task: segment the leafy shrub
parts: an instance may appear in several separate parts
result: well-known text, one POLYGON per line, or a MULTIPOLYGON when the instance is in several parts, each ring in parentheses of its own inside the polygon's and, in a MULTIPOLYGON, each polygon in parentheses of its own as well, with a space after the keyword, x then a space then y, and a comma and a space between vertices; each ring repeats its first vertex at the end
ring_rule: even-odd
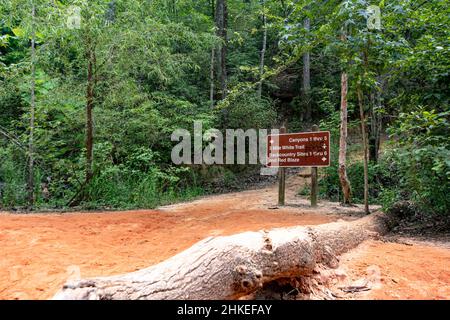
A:
POLYGON ((223 102, 223 107, 218 109, 221 114, 225 116, 226 126, 227 128, 252 129, 264 129, 271 128, 277 119, 277 114, 271 100, 259 98, 253 93, 240 94, 238 98, 230 98, 230 101, 223 102))
POLYGON ((170 170, 162 171, 157 167, 151 168, 145 172, 128 168, 122 165, 111 166, 103 170, 99 175, 94 177, 87 188, 85 201, 83 206, 90 208, 104 207, 109 208, 153 208, 160 205, 188 199, 203 194, 203 189, 192 183, 187 183, 183 184, 180 176, 187 168, 178 168, 170 170))
MULTIPOLYGON (((450 124, 449 119, 450 111, 438 113, 434 110, 428 111, 420 107, 418 111, 400 114, 398 120, 388 131, 395 139, 377 163, 369 163, 369 199, 371 203, 381 204, 386 212, 390 212, 405 203, 424 214, 450 215, 450 124)), ((342 200, 338 173, 337 148, 337 140, 332 143, 332 165, 324 170, 324 175, 319 184, 321 196, 337 201, 342 200)), ((347 173, 352 186, 352 198, 355 203, 362 202, 364 189, 363 173, 364 169, 362 160, 357 162, 348 164, 347 173)), ((332 127, 332 119, 324 123, 320 127, 332 127)))
MULTIPOLYGON (((24 154, 23 150, 10 146, 11 147, 0 148, 0 208, 11 209, 11 208, 18 209, 26 207, 28 203, 27 176, 27 160, 24 154)), ((38 165, 36 160, 34 171, 34 193, 36 206, 39 206, 45 203, 41 182, 44 181, 44 177, 43 170, 38 165)))
POLYGON ((26 197, 25 170, 25 166, 21 165, 22 161, 21 156, 14 148, 0 148, 0 207, 9 208, 25 205, 26 197))
MULTIPOLYGON (((450 215, 450 209, 450 124, 449 119, 450 111, 438 113, 419 108, 420 110, 406 114, 400 114, 398 122, 388 131, 397 137, 397 147, 390 150, 389 159, 398 169, 399 174, 396 189, 403 194, 402 199, 413 201, 424 213, 433 214, 450 215)), ((399 198, 394 196, 390 201, 390 207, 399 198)))
MULTIPOLYGON (((378 163, 369 162, 369 201, 373 204, 379 204, 382 200, 386 201, 387 192, 386 190, 390 190, 397 185, 398 172, 387 159, 381 158, 378 163)), ((341 201, 342 197, 338 171, 338 161, 333 161, 331 166, 324 169, 324 174, 322 178, 319 182, 320 195, 334 201, 341 201)), ((347 168, 347 174, 352 187, 352 201, 355 203, 362 203, 364 198, 364 165, 362 161, 359 161, 354 163, 349 164, 347 168)))

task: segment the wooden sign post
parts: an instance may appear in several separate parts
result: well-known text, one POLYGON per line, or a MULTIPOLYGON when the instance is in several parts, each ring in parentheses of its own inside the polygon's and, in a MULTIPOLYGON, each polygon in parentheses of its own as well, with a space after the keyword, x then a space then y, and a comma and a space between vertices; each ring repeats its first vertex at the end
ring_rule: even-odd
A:
MULTIPOLYGON (((311 194, 310 192, 311 207, 317 207, 318 186, 318 167, 312 167, 311 170, 311 194)), ((315 124, 312 128, 313 133, 314 132, 318 132, 319 131, 319 127, 315 124)))
POLYGON ((280 130, 280 134, 276 135, 268 135, 268 141, 267 166, 279 168, 278 178, 279 182, 279 191, 278 204, 281 206, 285 204, 285 167, 311 167, 311 207, 317 206, 318 186, 318 167, 328 167, 330 164, 330 132, 320 132, 318 126, 314 126, 312 132, 298 133, 286 133, 286 128, 283 126, 280 130))
MULTIPOLYGON (((280 167, 278 173, 279 190, 278 195, 278 205, 280 206, 284 206, 285 204, 285 169, 284 167, 280 167)), ((286 134, 286 127, 283 125, 280 129, 280 134, 286 134)))

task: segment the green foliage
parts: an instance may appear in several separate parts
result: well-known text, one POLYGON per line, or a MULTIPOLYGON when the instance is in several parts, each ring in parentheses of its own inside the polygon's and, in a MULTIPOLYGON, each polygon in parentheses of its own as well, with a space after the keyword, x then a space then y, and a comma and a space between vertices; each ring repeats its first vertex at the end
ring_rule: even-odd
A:
MULTIPOLYGON (((388 159, 383 158, 376 164, 372 162, 369 164, 369 199, 371 204, 385 204, 388 208, 390 200, 386 198, 392 194, 391 191, 396 189, 399 174, 388 159)), ((335 201, 342 201, 342 195, 340 187, 337 162, 336 161, 329 167, 324 169, 323 176, 319 183, 320 196, 335 201)), ((352 201, 355 203, 362 203, 364 199, 364 174, 363 176, 364 167, 362 161, 358 161, 348 165, 347 172, 352 188, 352 201)))
MULTIPOLYGON (((436 214, 447 215, 450 211, 450 203, 448 195, 450 191, 450 142, 448 138, 450 134, 449 117, 450 112, 430 112, 420 108, 416 112, 400 114, 399 120, 390 127, 389 132, 395 140, 390 144, 378 163, 369 162, 369 171, 370 199, 372 203, 380 203, 387 212, 395 206, 397 202, 410 201, 415 204, 422 214, 436 214)), ((324 169, 324 175, 320 182, 320 191, 322 196, 336 201, 341 200, 338 171, 338 162, 335 158, 331 167, 324 169)), ((355 162, 348 165, 347 171, 352 187, 352 193, 353 201, 357 203, 363 201, 363 162, 355 162)))
POLYGON ((0 207, 15 207, 24 204, 26 195, 25 184, 25 168, 19 165, 22 155, 14 147, 4 148, 0 144, 0 207))
MULTIPOLYGON (((228 42, 227 47, 228 93, 226 100, 218 101, 218 68, 214 68, 215 108, 210 107, 211 50, 223 44, 215 34, 212 1, 71 0, 63 1, 35 0, 5 0, 0 2, 0 130, 0 165, 1 207, 19 207, 25 205, 25 193, 31 74, 30 42, 33 26, 36 31, 36 117, 34 135, 35 156, 38 161, 35 178, 37 206, 60 207, 65 205, 83 185, 85 164, 85 118, 88 53, 95 53, 94 80, 94 178, 85 190, 84 207, 148 207, 201 193, 208 180, 217 179, 231 185, 245 168, 209 168, 199 175, 197 168, 173 168, 170 159, 172 130, 179 128, 191 130, 194 120, 201 120, 204 128, 271 128, 287 118, 290 130, 304 130, 303 114, 307 103, 311 103, 314 121, 332 134, 332 167, 325 169, 321 187, 321 195, 338 200, 340 191, 337 170, 339 128, 340 76, 343 70, 349 75, 349 129, 358 125, 355 88, 357 83, 363 89, 367 106, 383 116, 383 124, 389 124, 393 140, 389 150, 378 164, 371 164, 369 170, 372 202, 382 203, 387 209, 398 200, 415 201, 424 211, 445 214, 449 212, 449 90, 449 14, 447 0, 432 0, 418 3, 407 0, 381 1, 382 31, 368 30, 366 7, 377 2, 362 0, 328 1, 319 4, 311 0, 287 1, 253 1, 229 0, 228 42), (266 16, 268 33, 262 98, 256 94, 263 35, 262 12, 266 16), (301 91, 302 54, 311 52, 311 91, 306 98, 301 91), (73 5, 81 8, 81 29, 67 28, 68 8, 73 5), (302 24, 306 17, 311 20, 311 29, 308 33, 302 24), (31 4, 36 6, 36 20, 31 23, 31 4), (345 42, 340 38, 344 30, 346 35, 345 42), (292 87, 283 93, 283 86, 292 87)), ((363 182, 362 163, 350 163, 348 170, 356 202, 362 199, 363 182)), ((349 159, 360 147, 349 145, 349 159)))
POLYGON ((449 196, 450 188, 450 124, 449 120, 450 111, 445 112, 427 111, 423 108, 407 114, 401 114, 397 122, 390 129, 390 133, 398 139, 398 144, 390 150, 390 161, 396 165, 400 174, 396 189, 406 194, 403 198, 414 201, 424 213, 431 213, 448 215, 450 211, 450 200, 449 196))
POLYGON ((229 128, 254 129, 262 129, 271 128, 277 119, 277 115, 272 102, 267 99, 260 99, 254 93, 241 95, 229 105, 227 109, 219 109, 219 113, 225 114, 227 127, 229 128))
MULTIPOLYGON (((153 208, 160 205, 192 198, 203 194, 202 188, 191 184, 187 187, 182 187, 180 178, 176 171, 163 172, 153 167, 142 171, 129 168, 123 165, 104 168, 100 174, 93 179, 87 190, 87 195, 84 205, 85 207, 122 208, 153 208)), ((141 158, 139 161, 147 162, 146 159, 141 158)))

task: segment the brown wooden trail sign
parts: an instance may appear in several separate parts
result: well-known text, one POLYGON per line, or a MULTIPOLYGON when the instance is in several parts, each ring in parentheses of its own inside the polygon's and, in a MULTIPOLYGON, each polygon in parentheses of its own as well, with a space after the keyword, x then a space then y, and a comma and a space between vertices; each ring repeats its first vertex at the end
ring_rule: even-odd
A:
POLYGON ((286 133, 286 128, 283 126, 280 130, 280 134, 268 136, 267 147, 267 166, 272 167, 279 168, 279 180, 278 205, 285 205, 285 167, 311 167, 311 207, 317 207, 318 189, 318 167, 326 167, 330 166, 330 132, 326 131, 319 131, 319 126, 313 125, 312 132, 298 133, 286 133))
POLYGON ((316 132, 296 133, 288 133, 268 136, 267 165, 269 167, 326 167, 330 166, 330 132, 326 131, 320 131, 316 132))

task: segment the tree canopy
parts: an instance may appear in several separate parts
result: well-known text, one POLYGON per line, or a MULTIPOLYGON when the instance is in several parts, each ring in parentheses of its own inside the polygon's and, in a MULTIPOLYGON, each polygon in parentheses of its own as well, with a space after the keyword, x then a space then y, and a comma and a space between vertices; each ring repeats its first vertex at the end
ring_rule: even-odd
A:
MULTIPOLYGON (((280 1, 270 0, 3 0, 0 4, 0 207, 17 208, 27 206, 26 188, 30 154, 33 153, 34 206, 38 208, 58 208, 70 205, 117 208, 130 207, 148 207, 208 192, 208 181, 237 175, 244 169, 236 167, 217 167, 175 166, 170 161, 171 133, 180 127, 192 131, 194 120, 202 120, 204 128, 273 128, 286 121, 290 131, 308 130, 314 122, 338 136, 339 124, 341 73, 346 72, 349 81, 348 104, 350 131, 360 122, 359 102, 367 124, 370 161, 369 170, 372 200, 389 207, 399 200, 413 201, 426 212, 450 213, 450 131, 449 120, 450 8, 446 0, 413 1, 409 0, 280 1), (371 4, 380 8, 381 26, 374 29, 367 27, 371 4), (302 83, 305 79, 304 54, 309 56, 310 89, 306 92, 302 83), (33 95, 35 120, 30 122, 33 95), (35 42, 35 59, 32 54, 32 42, 35 42), (33 131, 32 148, 27 148, 33 131)), ((325 170, 321 183, 322 196, 340 199, 337 164, 325 170)), ((356 201, 361 200, 360 161, 348 169, 356 201)))

